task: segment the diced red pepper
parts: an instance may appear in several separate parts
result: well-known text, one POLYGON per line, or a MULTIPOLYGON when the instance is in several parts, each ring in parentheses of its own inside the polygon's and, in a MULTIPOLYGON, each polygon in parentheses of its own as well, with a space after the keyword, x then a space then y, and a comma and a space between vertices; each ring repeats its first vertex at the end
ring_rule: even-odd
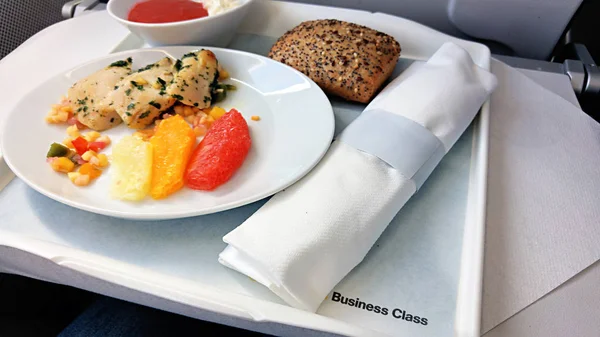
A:
POLYGON ((101 150, 105 148, 108 145, 104 142, 91 142, 88 144, 88 148, 93 151, 97 153, 101 150))
POLYGON ((72 143, 76 150, 76 151, 79 155, 83 155, 88 149, 88 141, 81 137, 77 137, 76 139, 72 140, 72 143))

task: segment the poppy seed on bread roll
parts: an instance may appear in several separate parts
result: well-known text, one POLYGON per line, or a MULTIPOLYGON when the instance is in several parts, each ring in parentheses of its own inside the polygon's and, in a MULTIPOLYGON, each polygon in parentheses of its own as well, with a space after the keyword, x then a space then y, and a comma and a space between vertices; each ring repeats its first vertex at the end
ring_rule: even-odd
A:
POLYGON ((304 22, 284 34, 272 47, 268 56, 273 59, 288 65, 300 71, 309 77, 326 92, 353 101, 366 103, 371 100, 379 88, 390 75, 395 67, 401 51, 399 43, 391 36, 364 26, 337 20, 316 20, 304 22))

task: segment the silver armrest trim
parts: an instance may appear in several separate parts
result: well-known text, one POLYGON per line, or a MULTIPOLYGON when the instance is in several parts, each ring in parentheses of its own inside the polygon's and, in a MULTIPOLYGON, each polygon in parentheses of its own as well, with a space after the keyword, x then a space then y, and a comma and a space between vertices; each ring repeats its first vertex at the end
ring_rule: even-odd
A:
POLYGON ((64 4, 61 11, 63 18, 68 19, 74 17, 76 7, 83 1, 81 0, 73 0, 64 4))

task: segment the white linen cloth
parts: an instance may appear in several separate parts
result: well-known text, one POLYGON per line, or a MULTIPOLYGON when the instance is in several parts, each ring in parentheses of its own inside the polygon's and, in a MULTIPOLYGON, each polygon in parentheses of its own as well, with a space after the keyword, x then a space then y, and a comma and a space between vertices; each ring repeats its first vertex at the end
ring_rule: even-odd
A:
MULTIPOLYGON (((378 157, 357 149, 337 139, 321 162, 308 175, 292 186, 277 194, 241 225, 222 238, 229 246, 219 255, 219 261, 224 265, 245 274, 267 287, 292 306, 314 312, 336 284, 361 261, 392 219, 418 188, 412 178, 378 157)), ((388 85, 364 111, 363 115, 372 111, 384 111, 391 120, 395 118, 412 120, 417 128, 429 130, 440 141, 445 154, 465 130, 495 87, 496 80, 494 75, 475 65, 466 51, 452 43, 446 43, 424 64, 415 64, 388 85)), ((396 154, 389 152, 390 146, 385 146, 384 155, 390 158, 396 154)), ((363 137, 382 136, 373 134, 367 127, 363 137)), ((390 138, 398 139, 398 134, 389 134, 390 138)), ((408 135, 406 142, 413 141, 408 135)), ((414 162, 414 157, 405 159, 414 162)))

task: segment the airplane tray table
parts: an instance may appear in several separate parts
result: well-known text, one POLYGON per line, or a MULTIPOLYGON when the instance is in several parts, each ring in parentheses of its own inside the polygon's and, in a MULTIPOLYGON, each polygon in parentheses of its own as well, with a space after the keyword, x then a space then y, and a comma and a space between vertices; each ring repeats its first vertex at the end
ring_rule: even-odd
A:
MULTIPOLYGON (((396 216, 362 263, 337 285, 315 314, 291 308, 260 284, 219 264, 216 257, 226 247, 221 238, 241 223, 265 202, 261 201, 240 208, 210 215, 167 221, 132 221, 97 215, 65 206, 41 195, 16 178, 0 192, 0 270, 73 286, 193 317, 278 335, 300 335, 328 333, 345 335, 446 336, 479 336, 480 306, 486 185, 489 101, 483 107, 479 116, 438 166, 423 187, 396 216), (389 309, 386 315, 348 306, 334 300, 333 292, 389 309), (426 324, 411 322, 409 315, 428 319, 426 324)), ((394 76, 415 60, 425 60, 444 42, 453 41, 466 48, 479 65, 489 69, 490 55, 488 49, 481 45, 456 39, 410 21, 384 14, 281 2, 257 1, 229 47, 264 55, 278 36, 303 20, 333 17, 366 25, 393 35, 402 44, 402 55, 394 76)), ((119 30, 104 11, 73 19, 65 25, 92 19, 123 34, 110 50, 114 52, 143 47, 143 41, 123 30, 119 30)), ((357 116, 365 106, 331 98, 335 113, 337 134, 357 116)), ((72 32, 84 36, 95 28, 90 28, 72 32)), ((95 58, 108 52, 99 50, 95 58)))

